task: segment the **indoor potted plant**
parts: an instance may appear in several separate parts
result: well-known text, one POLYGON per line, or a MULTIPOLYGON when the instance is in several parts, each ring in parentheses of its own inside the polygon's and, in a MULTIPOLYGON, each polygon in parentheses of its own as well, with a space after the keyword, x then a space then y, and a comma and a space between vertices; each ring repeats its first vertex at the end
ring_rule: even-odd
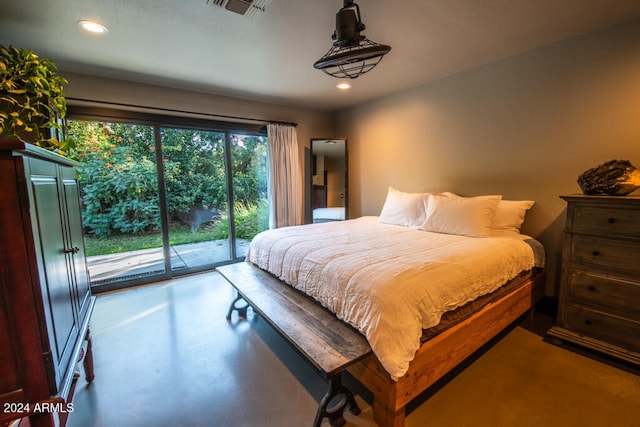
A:
POLYGON ((34 144, 64 155, 69 148, 70 143, 62 138, 62 121, 66 114, 66 102, 63 85, 67 83, 66 79, 58 74, 57 67, 52 60, 38 57, 33 51, 26 49, 19 49, 12 46, 0 46, 0 139, 16 139, 34 144))

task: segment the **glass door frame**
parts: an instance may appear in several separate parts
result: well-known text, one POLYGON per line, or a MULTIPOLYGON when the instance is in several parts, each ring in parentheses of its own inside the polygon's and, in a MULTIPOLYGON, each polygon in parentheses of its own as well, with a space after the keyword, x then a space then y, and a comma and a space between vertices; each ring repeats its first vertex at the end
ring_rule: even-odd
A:
POLYGON ((154 127, 156 163, 157 169, 161 229, 164 260, 164 273, 106 284, 92 287, 94 293, 103 292, 131 287, 169 279, 175 277, 210 270, 220 265, 238 262, 235 240, 236 236, 233 191, 233 177, 231 169, 231 135, 235 133, 262 136, 267 136, 265 123, 254 124, 250 123, 226 122, 206 119, 141 112, 99 107, 68 105, 67 119, 106 122, 116 122, 150 126, 154 127), (224 149, 225 168, 227 199, 227 212, 229 224, 229 259, 202 266, 171 271, 171 251, 165 179, 165 172, 163 166, 163 154, 161 132, 162 127, 180 128, 203 131, 221 132, 225 134, 224 149))

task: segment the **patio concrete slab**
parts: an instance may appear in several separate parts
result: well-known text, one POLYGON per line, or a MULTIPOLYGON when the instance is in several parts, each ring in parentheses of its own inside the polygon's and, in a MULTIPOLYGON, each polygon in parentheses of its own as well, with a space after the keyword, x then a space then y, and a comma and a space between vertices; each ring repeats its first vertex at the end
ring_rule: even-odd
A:
MULTIPOLYGON (((87 257, 87 262, 91 283, 98 284, 142 277, 151 275, 162 274, 165 270, 163 252, 162 248, 147 249, 87 257)), ((229 240, 217 240, 213 241, 171 246, 170 248, 171 262, 171 269, 175 270, 212 265, 230 260, 229 240)), ((244 256, 250 242, 240 239, 237 250, 239 256, 244 256)))

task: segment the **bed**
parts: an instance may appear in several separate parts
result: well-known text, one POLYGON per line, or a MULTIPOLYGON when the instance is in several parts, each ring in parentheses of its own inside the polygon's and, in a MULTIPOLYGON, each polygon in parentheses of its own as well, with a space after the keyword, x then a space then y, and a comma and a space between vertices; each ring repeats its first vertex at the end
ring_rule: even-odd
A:
POLYGON ((534 239, 519 232, 526 212, 534 203, 530 201, 507 201, 498 196, 461 197, 451 193, 406 193, 390 188, 380 216, 275 229, 261 233, 253 239, 246 260, 311 298, 366 337, 374 353, 348 367, 348 371, 374 394, 374 418, 380 426, 404 426, 405 405, 467 357, 533 307, 543 288, 544 248, 534 239))

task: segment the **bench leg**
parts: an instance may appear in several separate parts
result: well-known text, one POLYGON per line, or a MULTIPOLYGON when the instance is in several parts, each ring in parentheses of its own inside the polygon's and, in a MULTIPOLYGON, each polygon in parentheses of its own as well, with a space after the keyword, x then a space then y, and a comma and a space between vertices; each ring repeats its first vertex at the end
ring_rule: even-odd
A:
POLYGON ((247 318, 247 311, 250 306, 238 292, 236 297, 230 306, 226 318, 228 321, 232 319, 231 318, 233 311, 238 311, 238 318, 247 318), (241 306, 236 305, 241 301, 245 304, 241 306))
POLYGON ((353 395, 350 390, 342 385, 341 377, 341 373, 339 372, 329 378, 329 389, 322 399, 314 421, 313 427, 320 427, 321 423, 324 418, 328 418, 332 427, 338 427, 343 426, 346 422, 344 418, 344 411, 348 406, 351 412, 355 415, 359 415, 361 411, 357 404, 353 395), (336 402, 330 407, 330 404, 340 395, 340 400, 336 402))

